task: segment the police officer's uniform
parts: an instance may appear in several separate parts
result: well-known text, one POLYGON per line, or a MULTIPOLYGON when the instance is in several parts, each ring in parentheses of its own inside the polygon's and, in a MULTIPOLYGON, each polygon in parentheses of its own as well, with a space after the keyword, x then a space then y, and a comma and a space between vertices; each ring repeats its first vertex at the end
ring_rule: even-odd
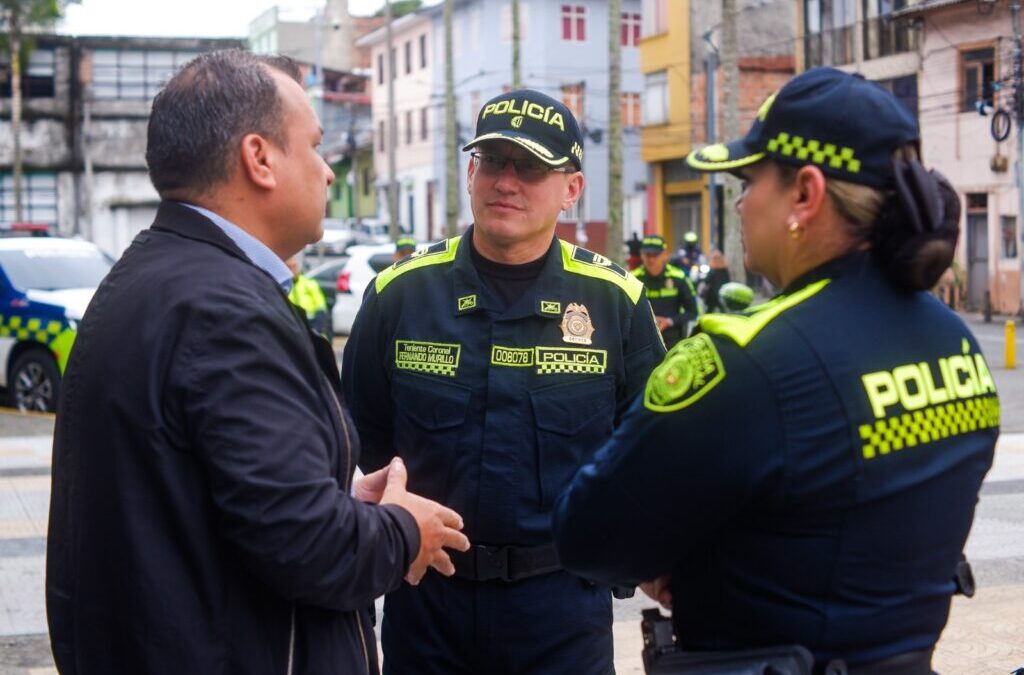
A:
MULTIPOLYGON (((796 643, 809 647, 819 665, 840 657, 857 672, 879 672, 881 661, 909 658, 909 667, 885 672, 930 672, 929 656, 946 621, 961 553, 971 524, 980 484, 991 464, 999 423, 999 404, 993 379, 976 340, 961 320, 928 293, 898 291, 884 275, 873 253, 858 252, 833 260, 797 278, 776 298, 741 315, 706 314, 694 334, 670 352, 613 437, 576 476, 556 507, 555 532, 564 565, 603 582, 642 582, 670 572, 675 632, 681 644, 691 650, 723 650, 796 643)), ((835 141, 834 156, 852 156, 857 171, 844 174, 868 182, 859 172, 884 172, 893 149, 916 139, 916 124, 891 97, 850 76, 816 69, 794 79, 759 116, 770 138, 799 135, 824 151, 826 139, 792 110, 803 100, 820 111, 825 101, 846 110, 840 92, 855 95, 874 112, 859 123, 876 127, 848 145, 835 141)), ((756 146, 739 153, 733 143, 696 156, 696 166, 750 164, 779 146, 756 146)))
POLYGON ((298 274, 292 281, 292 287, 288 296, 289 301, 303 311, 312 330, 329 338, 331 337, 330 317, 327 304, 322 290, 317 282, 302 274, 298 274))
MULTIPOLYGON (((661 274, 656 276, 650 274, 642 264, 631 272, 645 285, 645 292, 655 315, 671 319, 672 325, 661 331, 666 347, 670 349, 687 334, 689 324, 697 318, 700 312, 693 283, 684 271, 670 264, 666 264, 661 274)), ((664 239, 656 234, 643 238, 640 251, 659 253, 666 250, 664 239)))
MULTIPOLYGON (((386 673, 612 673, 611 600, 609 589, 588 583, 560 569, 551 540, 550 513, 553 502, 571 476, 611 434, 614 426, 665 352, 640 282, 608 259, 554 238, 532 285, 508 307, 484 284, 473 261, 472 228, 462 236, 440 242, 382 272, 368 290, 344 353, 343 386, 362 442, 362 469, 371 472, 400 454, 408 468, 410 491, 444 503, 465 517, 465 533, 474 545, 469 554, 454 555, 456 578, 428 574, 418 587, 405 587, 387 597, 382 634, 386 673)), ((512 92, 486 104, 511 100, 513 108, 539 102, 570 115, 561 105, 534 92, 512 92)))

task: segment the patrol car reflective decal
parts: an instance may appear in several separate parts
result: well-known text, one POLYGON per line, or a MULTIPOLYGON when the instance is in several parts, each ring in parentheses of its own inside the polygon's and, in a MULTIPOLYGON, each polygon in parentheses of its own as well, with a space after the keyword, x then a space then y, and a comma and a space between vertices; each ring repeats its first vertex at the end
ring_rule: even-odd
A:
POLYGON ((541 300, 540 303, 540 312, 545 314, 560 315, 561 313, 561 304, 559 301, 541 300))
POLYGON ((454 377, 459 364, 461 346, 457 344, 427 342, 404 340, 397 340, 395 344, 395 366, 400 369, 454 377))
POLYGON ((491 365, 510 367, 530 367, 534 365, 534 348, 521 348, 507 347, 496 345, 492 345, 491 360, 491 365))
POLYGON ((713 341, 707 334, 698 334, 677 344, 668 354, 662 364, 655 369, 649 378, 644 397, 645 407, 655 412, 673 412, 691 405, 712 390, 725 376, 725 370, 713 341))
POLYGON ((464 296, 457 299, 457 303, 458 311, 464 311, 475 308, 477 303, 477 296, 473 293, 472 295, 464 296))
POLYGON ((607 367, 607 350, 576 348, 544 347, 537 346, 536 351, 536 360, 537 368, 536 373, 540 375, 568 373, 575 374, 604 374, 607 367))
POLYGON ((30 318, 26 320, 21 316, 16 315, 12 316, 0 316, 0 337, 14 337, 20 340, 33 340, 47 344, 63 331, 63 324, 56 320, 48 320, 44 323, 41 318, 30 318))
POLYGON ((999 425, 999 406, 995 384, 983 355, 979 351, 972 354, 969 340, 963 338, 960 353, 937 359, 936 363, 922 362, 899 365, 889 371, 880 371, 864 374, 861 378, 875 421, 859 426, 863 458, 870 459, 897 450, 999 425), (903 410, 889 411, 893 406, 899 406, 903 410))

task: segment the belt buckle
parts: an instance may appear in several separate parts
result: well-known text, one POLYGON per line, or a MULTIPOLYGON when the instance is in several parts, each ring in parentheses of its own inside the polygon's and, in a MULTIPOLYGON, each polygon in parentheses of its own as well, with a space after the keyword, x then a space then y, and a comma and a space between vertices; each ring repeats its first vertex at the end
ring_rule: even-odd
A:
POLYGON ((499 579, 506 582, 511 582, 511 578, 509 566, 509 546, 496 547, 480 545, 475 548, 476 567, 478 578, 484 580, 499 579))

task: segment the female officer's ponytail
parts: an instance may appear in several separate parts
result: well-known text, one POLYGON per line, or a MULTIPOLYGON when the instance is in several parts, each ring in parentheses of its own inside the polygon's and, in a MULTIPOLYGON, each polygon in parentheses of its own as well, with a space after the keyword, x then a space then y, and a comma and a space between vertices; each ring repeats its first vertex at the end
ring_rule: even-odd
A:
POLYGON ((895 186, 872 229, 871 239, 872 248, 886 275, 893 284, 907 290, 923 290, 931 288, 952 262, 959 233, 960 203, 955 191, 943 175, 933 170, 926 170, 916 158, 916 153, 904 150, 897 153, 893 161, 895 186))

